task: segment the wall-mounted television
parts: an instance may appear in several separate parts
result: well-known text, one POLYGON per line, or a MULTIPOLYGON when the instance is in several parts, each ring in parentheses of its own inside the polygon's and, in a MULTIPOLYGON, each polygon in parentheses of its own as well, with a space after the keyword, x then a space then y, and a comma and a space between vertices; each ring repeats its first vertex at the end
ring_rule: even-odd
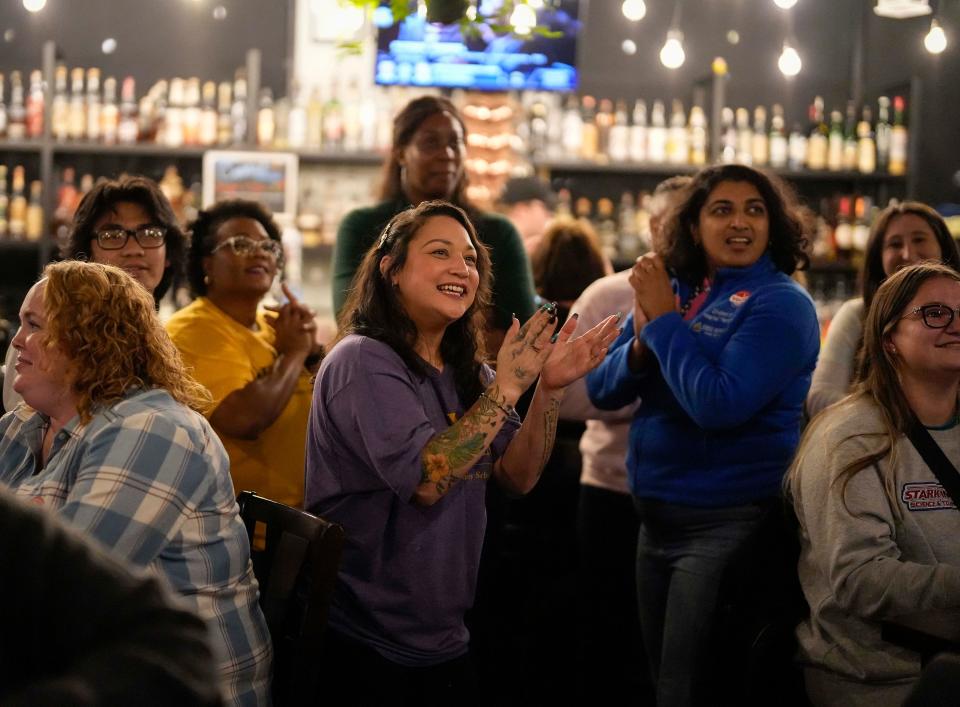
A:
MULTIPOLYGON (((541 9, 537 10, 538 25, 563 33, 561 37, 549 38, 534 33, 526 37, 496 34, 484 23, 479 24, 479 36, 464 36, 458 25, 440 25, 429 22, 414 12, 399 23, 395 23, 386 0, 374 15, 378 30, 378 45, 375 66, 376 84, 492 90, 541 90, 574 91, 577 87, 576 47, 581 24, 579 16, 579 0, 545 0, 541 9)), ((493 16, 504 0, 479 0, 479 12, 482 17, 493 16)))

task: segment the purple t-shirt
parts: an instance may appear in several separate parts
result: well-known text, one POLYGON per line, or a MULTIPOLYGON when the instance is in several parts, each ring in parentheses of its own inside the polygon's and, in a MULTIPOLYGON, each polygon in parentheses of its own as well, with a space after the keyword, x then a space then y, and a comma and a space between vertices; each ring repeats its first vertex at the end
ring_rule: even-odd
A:
MULTIPOLYGON (((391 661, 408 666, 431 666, 466 653, 469 637, 463 614, 473 603, 485 525, 485 482, 492 473, 493 461, 501 455, 519 427, 519 419, 508 419, 488 451, 471 470, 467 478, 431 507, 420 506, 410 500, 422 477, 421 452, 429 440, 463 414, 449 365, 441 373, 427 366, 428 374, 421 380, 388 345, 372 338, 350 335, 337 344, 323 362, 316 380, 308 430, 306 457, 306 505, 309 510, 346 528, 346 541, 329 620, 331 627, 374 648, 391 661)), ((482 373, 486 382, 493 375, 487 366, 482 373)))

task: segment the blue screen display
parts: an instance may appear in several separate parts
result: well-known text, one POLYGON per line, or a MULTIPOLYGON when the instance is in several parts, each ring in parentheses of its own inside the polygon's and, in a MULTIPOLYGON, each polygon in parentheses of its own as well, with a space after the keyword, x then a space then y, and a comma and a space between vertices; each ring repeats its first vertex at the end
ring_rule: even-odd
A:
MULTIPOLYGON (((568 92, 577 89, 576 43, 581 24, 578 18, 578 0, 546 0, 543 8, 537 10, 538 25, 563 33, 560 38, 548 38, 533 34, 523 37, 495 34, 486 23, 480 23, 478 35, 463 36, 458 25, 432 25, 414 12, 399 24, 393 23, 388 7, 379 8, 374 18, 379 26, 375 76, 376 84, 492 90, 547 90, 568 92)), ((480 0, 480 16, 489 16, 498 10, 503 0, 480 0)))

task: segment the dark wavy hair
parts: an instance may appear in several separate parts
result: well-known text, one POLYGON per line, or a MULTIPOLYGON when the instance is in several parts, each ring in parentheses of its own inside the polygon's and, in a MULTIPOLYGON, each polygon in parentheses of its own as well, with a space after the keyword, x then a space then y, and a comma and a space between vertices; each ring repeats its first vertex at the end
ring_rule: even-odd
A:
MULTIPOLYGON (((187 278, 193 297, 205 296, 207 292, 203 259, 209 256, 216 245, 215 236, 221 225, 232 218, 250 218, 260 223, 264 228, 269 238, 281 243, 281 231, 268 209, 261 202, 239 199, 219 201, 209 208, 199 212, 197 218, 188 226, 192 239, 191 246, 187 260, 187 278)), ((279 269, 282 277, 283 271, 281 261, 279 269)))
POLYGON ((960 273, 960 252, 943 218, 933 209, 925 204, 914 201, 905 201, 901 203, 889 206, 878 215, 872 226, 865 253, 865 258, 861 275, 861 291, 864 302, 864 317, 878 289, 887 277, 883 269, 882 257, 885 235, 893 219, 902 215, 914 215, 924 220, 931 228, 940 247, 942 255, 940 261, 954 270, 960 273))
MULTIPOLYGON (((467 133, 466 126, 459 112, 449 99, 438 96, 422 96, 411 101, 394 117, 393 126, 392 146, 383 170, 381 196, 382 200, 392 200, 401 198, 403 194, 399 156, 412 140, 415 133, 425 120, 436 114, 449 113, 461 126, 465 139, 467 133)), ((450 199, 453 204, 472 214, 475 208, 469 201, 466 195, 467 177, 464 169, 450 199)))
POLYGON ((182 277, 188 245, 187 237, 178 223, 169 201, 154 180, 141 176, 124 176, 116 180, 100 179, 80 201, 67 239, 61 247, 61 258, 75 260, 90 260, 92 256, 91 242, 95 237, 94 226, 103 216, 113 211, 118 203, 127 202, 135 204, 143 208, 153 222, 166 230, 166 256, 169 262, 153 294, 155 302, 159 302, 170 287, 178 285, 182 277))
POLYGON ((700 284, 709 272, 703 247, 695 242, 693 232, 699 221, 700 212, 712 191, 722 182, 746 182, 756 187, 766 205, 769 222, 769 240, 768 251, 776 268, 789 276, 809 266, 809 258, 805 251, 807 239, 794 193, 782 180, 773 175, 740 164, 726 164, 704 168, 694 176, 679 204, 671 213, 669 219, 664 225, 664 241, 668 244, 665 255, 666 264, 678 278, 691 285, 700 284))
POLYGON ((531 255, 531 267, 538 294, 546 300, 571 303, 576 300, 587 286, 606 274, 604 259, 598 245, 598 237, 588 221, 569 218, 559 218, 551 223, 538 246, 531 255))
POLYGON ((405 310, 395 289, 391 284, 393 276, 404 268, 411 241, 430 218, 440 216, 452 217, 465 229, 477 253, 479 284, 474 301, 464 315, 446 328, 440 344, 440 351, 445 365, 452 365, 457 392, 463 406, 469 407, 476 401, 483 388, 480 375, 484 347, 483 334, 485 322, 484 313, 490 304, 492 279, 490 256, 487 248, 478 238, 474 227, 464 210, 447 202, 439 201, 425 201, 394 216, 384 229, 375 244, 368 250, 355 275, 346 301, 338 322, 338 341, 350 334, 367 336, 388 344, 418 376, 426 376, 424 364, 414 350, 418 335, 417 327, 405 310), (388 271, 381 274, 380 263, 386 255, 392 258, 388 271))

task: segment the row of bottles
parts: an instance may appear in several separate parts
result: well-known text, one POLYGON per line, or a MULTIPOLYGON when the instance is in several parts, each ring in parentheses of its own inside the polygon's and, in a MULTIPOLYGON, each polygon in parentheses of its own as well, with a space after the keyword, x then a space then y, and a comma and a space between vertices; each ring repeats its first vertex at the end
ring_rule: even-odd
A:
MULTIPOLYGON (((687 115, 682 102, 674 99, 668 116, 665 101, 654 100, 650 111, 644 98, 635 100, 631 109, 624 100, 596 99, 592 96, 568 95, 562 109, 558 97, 544 93, 530 93, 520 97, 524 116, 517 133, 533 159, 576 159, 603 163, 638 162, 701 166, 709 161, 707 117, 701 105, 694 104, 687 115)), ((775 104, 769 109, 760 105, 753 110, 725 107, 721 113, 719 160, 780 169, 876 172, 903 175, 907 167, 907 129, 905 123, 905 102, 902 96, 878 98, 876 122, 870 105, 864 105, 859 112, 851 100, 844 113, 839 110, 830 111, 828 124, 822 97, 817 96, 811 105, 807 130, 797 124, 788 132, 783 106, 775 104)))
POLYGON ((603 254, 611 261, 617 263, 628 263, 651 249, 649 204, 651 196, 649 192, 643 191, 636 194, 628 191, 623 192, 617 201, 607 197, 598 198, 595 202, 583 196, 573 199, 569 190, 564 188, 558 191, 557 216, 571 216, 589 221, 593 226, 598 236, 603 254))
POLYGON ((43 184, 38 180, 30 180, 28 192, 24 165, 15 165, 11 171, 7 165, 0 164, 0 241, 38 241, 43 237, 44 219, 42 200, 43 184), (8 175, 10 179, 8 192, 8 175))

